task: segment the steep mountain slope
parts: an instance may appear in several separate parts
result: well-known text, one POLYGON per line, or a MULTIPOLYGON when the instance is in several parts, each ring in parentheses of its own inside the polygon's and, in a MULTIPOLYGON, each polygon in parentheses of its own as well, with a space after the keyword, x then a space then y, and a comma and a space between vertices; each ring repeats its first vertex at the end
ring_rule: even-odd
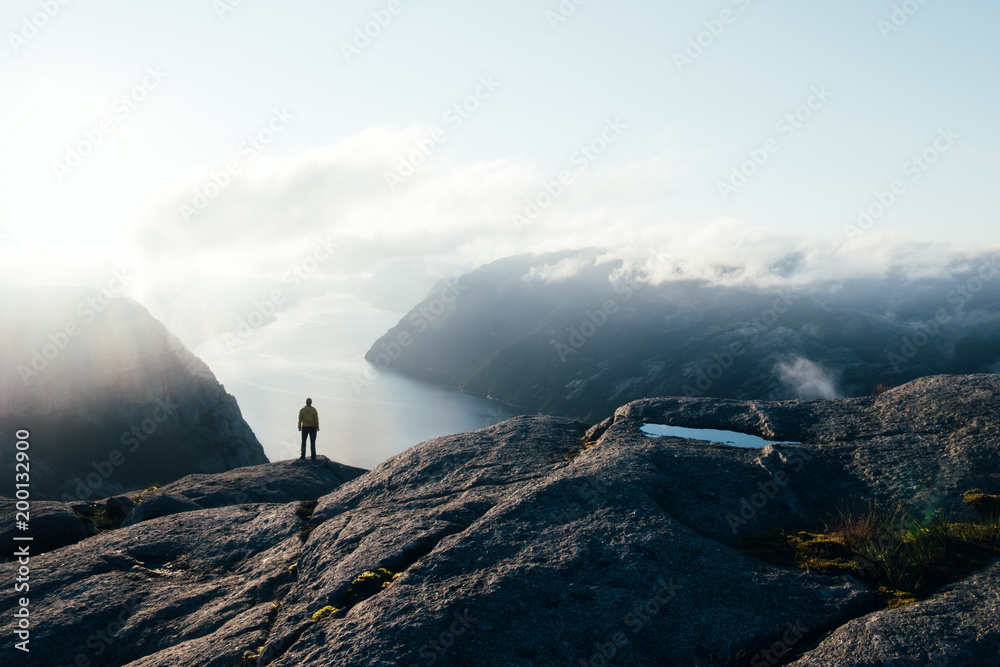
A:
POLYGON ((532 411, 568 416, 589 421, 602 419, 623 403, 644 397, 669 395, 777 399, 868 395, 879 384, 896 385, 930 374, 992 372, 1000 366, 1000 279, 1000 263, 988 258, 953 267, 946 277, 909 279, 897 276, 784 288, 727 287, 679 278, 650 285, 651 270, 623 272, 619 262, 596 264, 596 252, 565 253, 516 257, 494 262, 454 281, 453 297, 437 289, 372 346, 365 358, 380 369, 414 374, 431 373, 454 380, 466 392, 489 397, 532 411))
MULTIPOLYGON (((318 499, 318 505, 247 502, 155 518, 31 559, 32 655, 11 654, 11 664, 167 665, 474 665, 486 667, 622 664, 642 666, 797 664, 826 667, 875 664, 924 665, 945 656, 951 665, 992 665, 1000 648, 1000 611, 995 596, 1000 570, 995 563, 916 604, 878 611, 872 591, 849 575, 826 576, 764 563, 735 549, 746 531, 780 527, 793 531, 815 529, 844 503, 873 501, 887 508, 904 507, 917 515, 972 513, 960 498, 969 487, 1000 491, 1000 376, 980 375, 924 378, 875 397, 821 401, 756 402, 697 398, 648 399, 621 407, 612 419, 590 429, 561 417, 519 417, 477 432, 440 438, 414 447, 318 499), (639 430, 647 422, 731 429, 800 442, 750 450, 670 437, 650 439, 639 430), (753 499, 753 515, 734 525, 746 499, 753 499)), ((213 496, 209 477, 185 481, 186 497, 213 496)), ((0 590, 0 607, 17 610, 16 596, 9 587, 0 590)), ((13 636, 15 620, 9 613, 0 624, 4 636, 13 636)), ((0 565, 0 576, 13 581, 17 563, 0 565)), ((266 480, 268 466, 260 466, 252 476, 266 480)))
POLYGON ((210 370, 145 310, 134 302, 89 290, 38 289, 1 292, 4 308, 0 318, 0 421, 0 494, 13 498, 15 437, 20 430, 29 431, 32 497, 78 501, 100 498, 146 486, 154 482, 165 483, 194 472, 211 473, 268 461, 259 442, 243 419, 235 399, 224 390, 210 370))

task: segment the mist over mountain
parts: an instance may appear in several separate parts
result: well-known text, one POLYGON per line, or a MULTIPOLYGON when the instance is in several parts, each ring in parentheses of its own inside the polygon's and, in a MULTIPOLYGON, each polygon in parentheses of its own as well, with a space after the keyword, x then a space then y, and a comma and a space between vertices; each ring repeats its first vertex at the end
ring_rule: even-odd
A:
POLYGON ((1000 361, 1000 255, 953 259, 937 270, 918 273, 899 269, 875 276, 805 282, 794 280, 802 258, 792 256, 772 267, 771 280, 745 283, 724 278, 740 269, 720 267, 719 280, 689 279, 655 257, 641 263, 603 259, 597 250, 514 256, 491 263, 436 289, 372 346, 365 358, 381 370, 450 378, 467 391, 531 410, 596 421, 623 403, 645 397, 674 395, 766 400, 827 398, 868 395, 880 385, 894 386, 931 374, 997 372, 1000 361))
POLYGON ((139 304, 113 295, 109 290, 51 289, 2 290, 3 313, 0 317, 0 448, 2 455, 0 495, 13 496, 15 432, 29 431, 32 497, 81 501, 100 498, 158 483, 166 483, 191 473, 213 473, 268 461, 259 442, 243 419, 235 399, 224 390, 208 367, 190 352, 139 304))

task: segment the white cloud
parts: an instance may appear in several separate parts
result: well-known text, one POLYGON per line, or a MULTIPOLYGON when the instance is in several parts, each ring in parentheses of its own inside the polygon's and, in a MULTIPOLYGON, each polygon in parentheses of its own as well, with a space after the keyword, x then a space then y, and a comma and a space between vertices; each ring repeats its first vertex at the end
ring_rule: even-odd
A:
MULTIPOLYGON (((682 224, 669 215, 672 193, 681 186, 685 170, 666 149, 644 160, 615 167, 596 162, 572 174, 572 181, 532 223, 519 229, 512 219, 553 180, 525 158, 514 156, 462 165, 440 150, 401 185, 391 190, 384 177, 434 128, 416 125, 400 129, 385 126, 370 128, 332 145, 281 154, 279 142, 250 161, 238 152, 197 168, 156 172, 157 184, 143 171, 139 197, 113 198, 114 183, 107 183, 72 205, 84 207, 73 236, 50 235, 46 249, 54 267, 65 257, 103 257, 86 273, 88 282, 100 281, 113 263, 127 258, 140 274, 132 293, 177 331, 197 331, 199 339, 225 330, 257 300, 279 288, 292 300, 336 290, 364 293, 383 304, 402 309, 421 297, 440 278, 467 272, 486 262, 514 254, 586 248, 604 248, 601 262, 622 258, 627 266, 645 266, 653 283, 678 278, 703 278, 724 283, 805 283, 816 280, 881 274, 899 268, 916 273, 940 272, 951 249, 914 244, 874 229, 855 242, 782 235, 732 217, 682 224), (241 172, 187 225, 179 209, 229 160, 241 160, 241 172), (338 248, 323 261, 312 261, 318 247, 338 248), (301 281, 290 276, 309 268, 301 281)), ((11 249, 29 221, 10 230, 4 257, 12 261, 8 284, 46 281, 31 269, 37 259, 11 249)), ((562 279, 597 260, 591 256, 568 260, 536 272, 531 278, 562 279)), ((8 187, 0 201, 6 207, 18 195, 8 187)), ((125 174, 127 165, 110 162, 111 174, 125 174)), ((31 207, 21 200, 21 212, 31 207)))
POLYGON ((780 362, 775 368, 781 380, 795 392, 797 398, 804 400, 819 399, 832 399, 840 396, 834 378, 822 366, 803 357, 796 357, 793 362, 780 362))

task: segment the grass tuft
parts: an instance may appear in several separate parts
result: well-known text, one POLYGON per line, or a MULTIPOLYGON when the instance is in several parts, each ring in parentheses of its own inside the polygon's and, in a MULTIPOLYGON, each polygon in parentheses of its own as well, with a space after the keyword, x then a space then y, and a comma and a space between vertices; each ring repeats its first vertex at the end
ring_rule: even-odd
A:
MULTIPOLYGON (((746 534, 739 548, 746 554, 777 565, 795 567, 826 575, 849 574, 870 585, 885 607, 893 608, 925 598, 943 585, 962 579, 1000 555, 1000 522, 995 514, 978 521, 951 521, 944 517, 917 518, 900 512, 887 512, 872 506, 863 512, 841 516, 821 533, 772 530, 746 534)), ((974 489, 964 497, 976 499, 987 495, 974 489)))

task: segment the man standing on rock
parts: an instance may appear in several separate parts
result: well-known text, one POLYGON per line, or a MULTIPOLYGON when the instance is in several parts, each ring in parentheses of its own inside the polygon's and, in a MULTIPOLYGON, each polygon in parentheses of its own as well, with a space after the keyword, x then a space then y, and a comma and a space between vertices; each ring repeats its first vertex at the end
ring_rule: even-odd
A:
POLYGON ((305 406, 300 409, 298 420, 298 429, 301 433, 301 451, 300 460, 304 460, 306 452, 306 440, 308 435, 311 442, 311 460, 316 461, 316 438, 319 428, 318 412, 312 405, 312 399, 307 397, 305 406))

